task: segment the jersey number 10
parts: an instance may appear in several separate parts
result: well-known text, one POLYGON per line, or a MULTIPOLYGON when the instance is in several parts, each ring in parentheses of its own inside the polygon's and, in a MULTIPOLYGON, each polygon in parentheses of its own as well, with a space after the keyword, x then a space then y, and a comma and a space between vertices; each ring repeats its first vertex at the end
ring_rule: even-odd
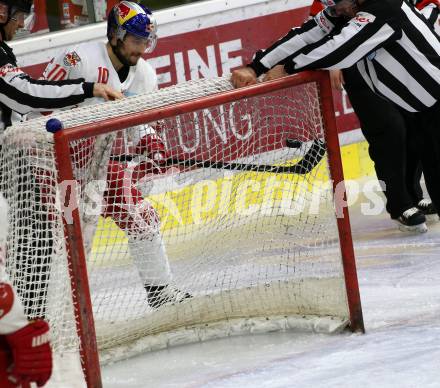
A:
POLYGON ((109 71, 107 68, 103 67, 98 67, 98 83, 100 83, 107 84, 109 79, 109 71))

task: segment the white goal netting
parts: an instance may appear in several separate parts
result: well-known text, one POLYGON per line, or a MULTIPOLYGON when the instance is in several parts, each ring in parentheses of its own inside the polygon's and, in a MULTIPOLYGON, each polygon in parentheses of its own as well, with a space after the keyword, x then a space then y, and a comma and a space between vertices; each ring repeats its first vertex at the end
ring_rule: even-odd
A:
MULTIPOLYGON (((101 361, 113 360, 138 351, 222 336, 261 331, 284 330, 296 327, 320 330, 342 328, 348 321, 347 298, 323 132, 318 85, 311 83, 199 109, 186 108, 184 113, 134 126, 129 122, 118 130, 95 136, 91 127, 89 137, 70 142, 70 160, 77 186, 92 303, 101 361), (167 147, 167 161, 154 165, 139 145, 154 132, 159 135, 167 147)), ((78 349, 65 243, 68 237, 64 233, 59 193, 69 192, 69 184, 57 184, 59 169, 55 161, 53 135, 45 130, 46 117, 12 126, 2 135, 0 158, 2 188, 10 204, 11 231, 8 241, 8 270, 24 302, 30 317, 46 316, 52 328, 55 353, 78 349)), ((201 80, 122 100, 53 114, 66 128, 134 115, 138 112, 186 101, 201 101, 210 95, 227 92, 232 87, 227 79, 201 80)), ((68 203, 64 210, 67 219, 73 204, 68 203)))

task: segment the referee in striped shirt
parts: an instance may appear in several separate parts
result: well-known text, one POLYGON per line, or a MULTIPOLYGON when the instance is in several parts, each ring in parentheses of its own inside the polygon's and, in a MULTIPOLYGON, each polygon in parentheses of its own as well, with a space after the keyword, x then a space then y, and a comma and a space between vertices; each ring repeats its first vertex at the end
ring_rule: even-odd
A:
POLYGON ((405 0, 320 0, 327 8, 300 27, 292 29, 289 33, 267 49, 258 51, 249 65, 233 72, 232 79, 234 86, 239 87, 256 83, 258 76, 265 74, 263 80, 268 80, 310 69, 344 69, 356 64, 361 77, 374 92, 394 103, 402 112, 409 130, 414 136, 414 140, 419 148, 427 189, 436 208, 440 208, 440 39, 424 16, 405 0))
POLYGON ((64 107, 73 106, 83 101, 87 98, 100 97, 106 99, 121 99, 123 95, 107 85, 98 83, 89 83, 81 79, 65 81, 54 81, 36 80, 27 75, 18 67, 16 58, 12 50, 6 42, 12 40, 19 28, 24 28, 24 19, 31 9, 32 0, 0 0, 0 133, 8 126, 12 125, 13 117, 18 120, 21 116, 33 111, 45 111, 64 107))
MULTIPOLYGON (((425 198, 420 183, 422 171, 419 148, 412 140, 413 133, 407 130, 403 113, 395 104, 375 94, 365 82, 357 69, 356 65, 347 69, 341 70, 331 70, 331 80, 335 89, 342 89, 342 84, 359 119, 362 132, 369 144, 369 154, 374 163, 377 178, 385 184, 384 191, 386 199, 386 209, 401 231, 424 232, 428 229, 425 222, 438 220, 437 211, 429 198, 425 198)), ((411 0, 433 27, 437 24, 438 15, 440 10, 440 0, 411 0)))

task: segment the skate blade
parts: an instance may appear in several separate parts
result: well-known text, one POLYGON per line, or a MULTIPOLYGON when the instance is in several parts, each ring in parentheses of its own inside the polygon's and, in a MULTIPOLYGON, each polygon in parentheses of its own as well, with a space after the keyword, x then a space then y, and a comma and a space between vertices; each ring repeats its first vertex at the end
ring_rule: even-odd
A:
POLYGON ((428 231, 428 229, 426 225, 426 223, 424 223, 417 225, 411 226, 403 225, 398 222, 397 222, 399 230, 403 232, 420 233, 424 233, 428 231))

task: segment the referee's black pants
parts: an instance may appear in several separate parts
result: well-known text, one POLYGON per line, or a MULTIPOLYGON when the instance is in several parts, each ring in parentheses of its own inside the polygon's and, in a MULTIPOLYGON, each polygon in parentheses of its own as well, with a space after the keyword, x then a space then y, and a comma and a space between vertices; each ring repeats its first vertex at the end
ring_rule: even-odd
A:
POLYGON ((369 144, 369 153, 375 167, 377 178, 385 184, 384 193, 387 200, 386 209, 392 218, 397 218, 406 210, 415 206, 424 197, 420 186, 421 168, 420 157, 416 142, 411 139, 414 135, 413 131, 409 131, 406 119, 396 105, 375 94, 365 82, 357 71, 353 69, 348 69, 344 71, 345 88, 351 103, 359 119, 362 132, 369 144))
POLYGON ((440 100, 434 106, 424 111, 412 114, 407 112, 403 112, 411 136, 419 152, 419 157, 421 161, 425 180, 426 187, 431 199, 440 215, 440 100))

